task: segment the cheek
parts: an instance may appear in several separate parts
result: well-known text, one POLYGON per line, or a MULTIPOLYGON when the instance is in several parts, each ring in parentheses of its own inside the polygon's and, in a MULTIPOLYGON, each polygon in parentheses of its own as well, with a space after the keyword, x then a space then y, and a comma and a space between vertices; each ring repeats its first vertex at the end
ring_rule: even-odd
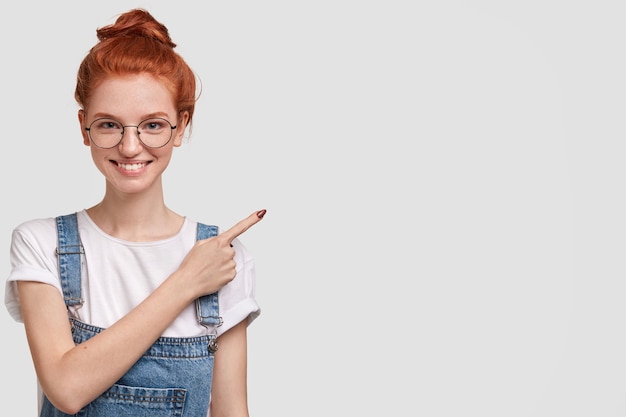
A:
POLYGON ((106 150, 101 149, 95 146, 90 146, 90 151, 93 161, 98 164, 99 163, 108 159, 106 156, 107 153, 106 150))
POLYGON ((162 148, 152 149, 149 151, 154 160, 158 165, 163 167, 163 169, 168 166, 173 154, 174 145, 175 144, 171 143, 162 148))
POLYGON ((91 146, 90 148, 92 160, 97 169, 103 174, 105 174, 105 169, 108 165, 109 164, 108 159, 104 157, 102 151, 98 148, 94 146, 91 146))
POLYGON ((167 165, 168 165, 172 157, 173 151, 173 147, 169 147, 167 151, 168 152, 164 152, 158 155, 158 160, 167 165))

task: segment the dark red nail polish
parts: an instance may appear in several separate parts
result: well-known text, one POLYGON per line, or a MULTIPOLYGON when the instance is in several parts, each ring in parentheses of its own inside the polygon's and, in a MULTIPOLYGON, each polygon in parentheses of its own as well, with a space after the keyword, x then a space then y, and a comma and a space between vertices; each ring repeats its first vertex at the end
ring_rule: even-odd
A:
POLYGON ((263 218, 266 213, 266 209, 262 209, 264 210, 261 210, 256 213, 259 218, 263 218))

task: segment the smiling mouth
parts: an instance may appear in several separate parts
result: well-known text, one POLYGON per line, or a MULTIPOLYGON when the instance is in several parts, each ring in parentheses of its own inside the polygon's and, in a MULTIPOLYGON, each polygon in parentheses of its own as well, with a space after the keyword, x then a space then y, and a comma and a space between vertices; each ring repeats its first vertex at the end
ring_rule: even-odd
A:
POLYGON ((118 167, 124 170, 129 171, 134 171, 139 170, 145 167, 148 163, 149 162, 143 162, 141 163, 134 163, 130 164, 122 163, 116 163, 118 167))

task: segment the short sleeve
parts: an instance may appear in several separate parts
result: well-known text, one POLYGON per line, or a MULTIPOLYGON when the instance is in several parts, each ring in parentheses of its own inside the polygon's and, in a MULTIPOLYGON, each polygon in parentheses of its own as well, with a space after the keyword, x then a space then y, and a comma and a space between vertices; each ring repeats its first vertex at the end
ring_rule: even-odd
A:
POLYGON ((10 248, 10 256, 11 270, 5 284, 5 305, 12 318, 19 322, 23 321, 21 314, 19 295, 17 291, 17 281, 36 281, 46 283, 54 286, 61 292, 57 269, 57 264, 55 252, 56 244, 56 230, 54 226, 54 219, 33 220, 22 224, 13 230, 10 248))
POLYGON ((256 298, 256 274, 254 261, 242 243, 236 238, 232 243, 236 251, 235 259, 237 266, 237 274, 235 279, 221 289, 219 295, 220 314, 223 320, 222 326, 218 327, 218 336, 222 334, 239 323, 243 320, 247 320, 248 324, 252 323, 260 314, 261 310, 256 298))

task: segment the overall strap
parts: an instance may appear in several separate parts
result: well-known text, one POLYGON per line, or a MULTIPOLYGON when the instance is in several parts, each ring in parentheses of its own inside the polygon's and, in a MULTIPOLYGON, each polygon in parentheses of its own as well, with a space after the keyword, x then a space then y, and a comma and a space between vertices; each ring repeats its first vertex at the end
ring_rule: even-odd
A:
POLYGON ((82 305, 83 301, 81 295, 81 257, 84 253, 84 249, 79 238, 77 219, 76 213, 56 217, 58 244, 56 251, 58 258, 61 285, 66 306, 71 306, 82 305))
MULTIPOLYGON (((206 327, 207 325, 220 326, 223 321, 219 315, 218 292, 200 297, 196 301, 197 320, 200 324, 206 327)), ((217 236, 218 232, 218 226, 206 225, 198 222, 197 231, 197 240, 208 239, 206 238, 217 236)))

